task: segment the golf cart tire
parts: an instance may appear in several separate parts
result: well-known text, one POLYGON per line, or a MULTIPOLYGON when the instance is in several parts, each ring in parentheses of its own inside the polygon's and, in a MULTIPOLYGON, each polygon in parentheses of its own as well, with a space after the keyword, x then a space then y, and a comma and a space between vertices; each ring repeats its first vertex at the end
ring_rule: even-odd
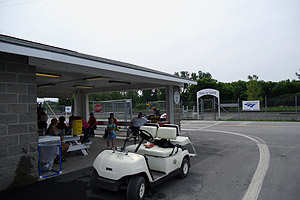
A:
POLYGON ((127 200, 142 200, 144 198, 146 189, 146 183, 145 179, 141 176, 133 176, 130 180, 127 187, 127 200))
POLYGON ((189 162, 188 158, 185 157, 182 162, 180 170, 180 172, 177 177, 182 179, 186 178, 189 172, 190 163, 189 162))
POLYGON ((98 193, 100 192, 100 188, 97 186, 97 182, 98 174, 96 170, 94 168, 92 174, 91 172, 90 181, 90 188, 91 188, 93 192, 98 193))

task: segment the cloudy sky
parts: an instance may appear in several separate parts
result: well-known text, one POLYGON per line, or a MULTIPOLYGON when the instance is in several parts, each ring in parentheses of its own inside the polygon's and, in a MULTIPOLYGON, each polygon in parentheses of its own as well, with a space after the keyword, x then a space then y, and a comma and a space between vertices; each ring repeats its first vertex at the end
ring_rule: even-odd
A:
POLYGON ((292 80, 297 78, 294 72, 299 72, 300 64, 300 0, 153 0, 149 1, 143 0, 30 0, 0 0, 0 33, 32 41, 72 50, 92 55, 121 61, 170 73, 182 71, 196 72, 201 71, 211 73, 214 79, 223 82, 229 82, 241 80, 247 80, 248 75, 256 74, 260 80, 271 81, 292 80))

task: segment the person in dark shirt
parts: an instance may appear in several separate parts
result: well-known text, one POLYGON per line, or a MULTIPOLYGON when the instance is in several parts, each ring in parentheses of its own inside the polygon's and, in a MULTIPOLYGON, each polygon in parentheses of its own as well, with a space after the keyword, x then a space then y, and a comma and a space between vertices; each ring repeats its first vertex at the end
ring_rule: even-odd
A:
POLYGON ((154 115, 156 116, 160 116, 161 115, 160 110, 155 107, 153 107, 154 115))
POLYGON ((95 132, 94 132, 97 127, 96 125, 96 121, 97 121, 95 117, 93 112, 92 112, 88 115, 90 115, 90 117, 88 121, 89 125, 90 125, 89 130, 90 128, 90 136, 93 137, 95 136, 95 132))
POLYGON ((59 121, 57 125, 57 129, 60 130, 61 130, 62 134, 63 135, 67 134, 68 130, 68 128, 66 124, 65 123, 65 117, 61 116, 59 117, 59 121))

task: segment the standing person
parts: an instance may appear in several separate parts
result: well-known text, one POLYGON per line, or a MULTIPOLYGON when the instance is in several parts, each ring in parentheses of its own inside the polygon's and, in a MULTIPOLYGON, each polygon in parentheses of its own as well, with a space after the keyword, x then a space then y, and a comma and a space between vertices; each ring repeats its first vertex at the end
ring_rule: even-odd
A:
MULTIPOLYGON (((57 126, 57 122, 58 122, 56 118, 53 118, 51 121, 51 123, 48 128, 46 134, 53 136, 60 136, 61 141, 61 158, 62 156, 61 161, 64 162, 67 160, 64 157, 67 152, 68 148, 69 150, 69 145, 63 142, 63 136, 58 134, 57 126)), ((58 154, 54 161, 57 164, 59 164, 59 156, 58 154)))
POLYGON ((106 140, 107 140, 107 147, 108 149, 110 145, 109 144, 111 139, 112 144, 112 148, 114 148, 114 138, 116 138, 115 131, 116 126, 114 122, 114 120, 115 119, 111 118, 110 117, 109 122, 107 126, 107 130, 108 132, 106 140))
POLYGON ((42 107, 41 106, 40 104, 39 107, 37 109, 37 118, 38 128, 41 136, 42 134, 43 136, 43 131, 46 130, 47 130, 47 123, 48 117, 46 113, 44 112, 42 107))
POLYGON ((96 123, 96 119, 93 112, 92 112, 88 115, 90 115, 90 117, 88 121, 89 125, 90 125, 89 130, 90 128, 90 136, 93 137, 95 136, 95 134, 94 130, 97 128, 96 123))
POLYGON ((154 115, 156 116, 160 116, 161 115, 160 110, 155 107, 153 107, 154 115))
POLYGON ((86 122, 83 118, 82 120, 82 124, 83 126, 82 127, 84 136, 83 137, 82 139, 81 137, 81 142, 89 142, 88 138, 89 136, 89 128, 90 126, 88 122, 86 122))
POLYGON ((115 118, 114 113, 110 113, 110 117, 108 118, 113 118, 114 122, 117 128, 117 122, 118 124, 116 117, 115 118))
MULTIPOLYGON (((131 133, 135 136, 139 135, 138 134, 138 132, 141 126, 142 126, 149 121, 147 119, 143 117, 142 112, 140 112, 137 117, 133 118, 133 119, 130 124, 129 128, 127 130, 127 138, 130 134, 131 133)), ((136 142, 136 139, 135 140, 136 142)))
MULTIPOLYGON (((114 113, 110 113, 110 117, 108 119, 108 124, 111 118, 112 119, 113 119, 114 124, 116 125, 115 130, 117 130, 117 122, 118 124, 116 117, 114 117, 114 113)), ((108 134, 108 131, 106 127, 105 132, 103 136, 104 139, 106 139, 108 134)))

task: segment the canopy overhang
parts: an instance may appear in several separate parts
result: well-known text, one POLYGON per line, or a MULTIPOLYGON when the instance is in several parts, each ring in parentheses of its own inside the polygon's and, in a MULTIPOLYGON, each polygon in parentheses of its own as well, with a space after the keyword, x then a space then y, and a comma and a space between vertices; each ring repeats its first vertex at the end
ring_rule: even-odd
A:
POLYGON ((47 74, 57 74, 57 78, 41 76, 37 76, 37 97, 70 97, 71 95, 79 92, 83 94, 109 92, 118 91, 141 90, 147 89, 162 88, 169 86, 177 86, 181 87, 185 84, 197 84, 197 82, 192 80, 181 78, 170 74, 155 70, 126 63, 98 57, 93 56, 55 47, 6 36, 0 34, 0 50, 2 52, 28 56, 28 64, 36 67, 36 72, 47 74), (95 80, 86 80, 95 77, 99 78, 95 80))

